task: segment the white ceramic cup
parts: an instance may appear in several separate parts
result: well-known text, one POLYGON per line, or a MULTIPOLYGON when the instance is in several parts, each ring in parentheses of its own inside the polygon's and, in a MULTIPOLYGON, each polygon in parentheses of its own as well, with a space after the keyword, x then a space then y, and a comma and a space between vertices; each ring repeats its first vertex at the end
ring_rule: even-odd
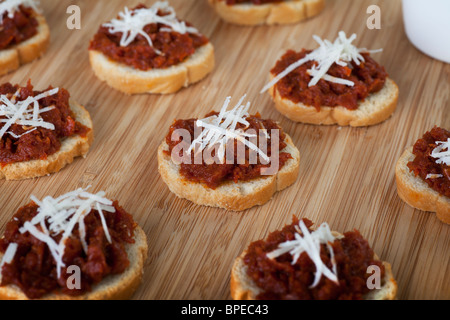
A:
POLYGON ((406 33, 413 45, 426 54, 434 58, 445 62, 450 63, 450 0, 403 0, 403 14, 406 33))

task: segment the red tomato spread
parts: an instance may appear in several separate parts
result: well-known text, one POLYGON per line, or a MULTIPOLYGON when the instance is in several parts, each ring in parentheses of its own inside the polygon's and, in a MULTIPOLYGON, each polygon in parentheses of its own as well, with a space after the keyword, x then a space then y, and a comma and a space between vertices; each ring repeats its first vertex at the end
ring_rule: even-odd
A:
POLYGON ((18 10, 14 14, 13 18, 8 17, 8 12, 3 13, 3 22, 0 27, 0 50, 1 50, 20 43, 31 38, 32 37, 37 34, 38 21, 35 19, 36 14, 31 8, 20 6, 18 10))
POLYGON ((282 2, 284 0, 222 0, 227 2, 225 3, 228 5, 233 5, 243 3, 251 3, 255 5, 258 5, 270 3, 282 2))
MULTIPOLYGON (((315 107, 318 112, 321 106, 327 106, 331 107, 342 106, 350 110, 354 110, 358 108, 358 102, 363 101, 371 94, 380 91, 384 86, 387 75, 384 68, 371 58, 369 53, 361 53, 365 60, 358 65, 353 60, 349 66, 340 66, 334 63, 326 74, 339 78, 352 81, 355 86, 349 86, 342 84, 338 84, 320 79, 317 85, 309 87, 308 85, 312 78, 307 71, 313 67, 316 61, 308 61, 290 73, 279 81, 275 86, 282 98, 288 99, 295 103, 302 103, 306 105, 315 107)), ((279 74, 292 64, 305 57, 312 51, 303 49, 300 53, 290 50, 286 52, 271 71, 274 76, 279 74)))
MULTIPOLYGON (((39 107, 42 108, 53 106, 54 109, 40 114, 44 121, 51 123, 55 126, 55 130, 38 127, 31 133, 23 134, 31 129, 17 124, 14 124, 7 130, 21 137, 17 138, 6 132, 0 140, 0 163, 3 167, 8 164, 27 161, 31 160, 44 159, 60 150, 62 139, 75 135, 85 136, 90 129, 75 120, 76 118, 69 106, 69 94, 67 90, 61 88, 55 95, 44 98, 39 101, 39 107)), ((25 87, 21 87, 7 83, 0 86, 0 95, 5 95, 10 98, 20 89, 17 101, 27 100, 27 97, 40 95, 41 91, 33 91, 33 87, 29 82, 25 87)), ((1 129, 5 123, 0 123, 1 129)), ((4 116, 0 116, 0 119, 4 119, 4 116)))
MULTIPOLYGON (((146 71, 152 69, 166 68, 181 63, 195 53, 196 49, 210 42, 206 37, 200 34, 184 33, 161 31, 161 28, 168 28, 161 24, 152 23, 144 27, 144 31, 148 34, 152 41, 154 47, 163 54, 157 54, 152 46, 150 46, 147 39, 143 35, 138 35, 132 43, 125 47, 120 46, 120 41, 123 33, 119 32, 115 33, 110 33, 108 27, 101 26, 91 42, 89 49, 101 52, 114 61, 121 63, 140 70, 146 71)), ((132 10, 147 8, 143 5, 140 5, 132 10)), ((191 26, 188 22, 186 25, 191 26)))
POLYGON ((415 159, 407 164, 409 168, 416 176, 420 176, 432 189, 445 196, 450 198, 450 167, 444 163, 440 164, 436 163, 436 159, 431 156, 432 151, 438 146, 436 142, 441 141, 443 142, 450 138, 450 131, 435 126, 431 131, 425 133, 423 137, 416 142, 413 147, 413 154, 415 155, 415 159), (429 174, 441 176, 438 178, 426 178, 429 174))
MULTIPOLYGON (((107 241, 98 211, 94 210, 84 218, 86 229, 86 239, 88 247, 88 254, 84 252, 79 236, 78 225, 76 225, 71 237, 66 241, 63 262, 67 267, 62 267, 61 277, 57 278, 56 263, 47 245, 28 233, 20 233, 19 230, 26 221, 30 221, 37 213, 38 206, 32 203, 18 210, 13 219, 7 224, 4 236, 0 241, 0 252, 4 253, 10 243, 16 243, 18 247, 14 258, 10 264, 5 264, 0 272, 2 276, 1 286, 16 285, 31 299, 37 299, 49 293, 61 293, 73 296, 81 295, 90 291, 93 285, 98 283, 108 275, 123 273, 129 265, 128 257, 124 245, 128 243, 134 243, 133 233, 136 226, 132 216, 120 207, 117 202, 113 202, 116 213, 103 212, 112 242, 107 241), (79 266, 81 271, 81 289, 67 289, 67 279, 73 274, 66 269, 72 265, 79 266)), ((62 234, 53 239, 58 242, 62 234)))
MULTIPOLYGON (((244 258, 244 262, 247 267, 247 274, 258 286, 262 290, 256 299, 322 300, 339 299, 343 300, 356 299, 363 299, 364 294, 369 292, 366 282, 370 274, 366 274, 368 266, 374 265, 379 267, 381 271, 381 279, 383 279, 385 270, 382 262, 374 259, 374 253, 367 242, 357 230, 345 233, 343 239, 336 240, 331 244, 337 266, 338 284, 323 276, 316 288, 310 288, 314 281, 315 265, 306 252, 302 253, 296 263, 292 265, 292 255, 286 253, 273 260, 268 258, 266 254, 277 249, 279 244, 286 241, 295 239, 295 234, 299 221, 295 216, 291 225, 286 226, 280 231, 276 231, 270 234, 267 239, 254 242, 250 245, 244 258)), ((324 243, 321 248, 321 258, 328 268, 332 268, 331 258, 327 248, 324 243)), ((312 222, 306 219, 302 219, 307 228, 311 231, 312 222)))
MULTIPOLYGON (((261 176, 261 169, 270 167, 270 164, 262 164, 258 156, 258 163, 254 164, 250 164, 248 153, 246 155, 245 164, 238 164, 238 152, 234 152, 234 159, 233 164, 222 164, 218 163, 206 164, 204 160, 202 164, 194 164, 194 150, 191 153, 191 164, 181 163, 180 168, 180 174, 189 181, 205 183, 209 188, 215 189, 221 184, 226 181, 247 181, 261 176)), ((269 136, 267 140, 267 156, 270 157, 272 153, 270 135, 270 130, 275 129, 280 130, 279 139, 279 150, 281 151, 287 146, 285 142, 286 135, 278 125, 272 120, 265 120, 261 119, 260 114, 245 118, 250 124, 244 131, 252 129, 257 131, 264 128, 268 130, 269 136)), ((169 133, 166 138, 169 149, 168 155, 171 155, 173 148, 179 144, 182 140, 181 138, 172 141, 172 135, 176 129, 185 129, 189 131, 191 136, 191 141, 194 140, 195 121, 198 119, 191 119, 187 120, 176 120, 170 128, 169 133)), ((279 152, 279 168, 281 169, 288 160, 291 159, 291 154, 284 152, 279 152)), ((243 128, 243 125, 237 124, 236 129, 243 128)), ((235 150, 237 150, 237 142, 235 139, 234 144, 235 150)), ((213 112, 205 116, 217 115, 217 113, 213 112)))

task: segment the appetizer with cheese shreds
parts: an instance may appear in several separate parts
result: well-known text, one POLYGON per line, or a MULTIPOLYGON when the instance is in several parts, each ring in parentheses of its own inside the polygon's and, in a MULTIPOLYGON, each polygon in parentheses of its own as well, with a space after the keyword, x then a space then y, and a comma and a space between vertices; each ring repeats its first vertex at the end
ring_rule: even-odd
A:
POLYGON ((119 206, 118 202, 107 199, 104 192, 90 193, 85 189, 78 189, 56 198, 48 196, 41 200, 31 196, 31 203, 19 209, 7 225, 4 235, 0 240, 0 299, 46 299, 50 300, 95 299, 125 299, 131 296, 140 283, 147 254, 147 238, 142 229, 137 225, 132 216, 119 206))
POLYGON ((271 300, 392 300, 396 297, 397 285, 392 273, 390 264, 379 260, 368 243, 357 230, 352 231, 341 234, 330 230, 329 224, 325 223, 314 229, 313 224, 309 219, 299 219, 294 216, 292 224, 286 226, 281 230, 273 232, 264 240, 255 241, 236 259, 231 271, 231 295, 234 300, 254 300, 258 299, 271 300))
POLYGON ((37 1, 31 0, 5 0, 0 2, 0 75, 6 74, 17 69, 22 65, 30 62, 42 56, 47 49, 50 39, 50 32, 46 20, 37 5, 37 1))
POLYGON ((285 53, 270 72, 271 81, 262 89, 261 93, 268 91, 272 97, 279 112, 294 121, 313 124, 329 125, 336 124, 343 126, 367 126, 377 124, 389 118, 396 109, 399 92, 398 88, 394 81, 389 78, 384 68, 373 59, 371 55, 383 50, 368 50, 355 47, 352 43, 356 38, 356 33, 348 38, 342 30, 334 42, 323 40, 317 36, 312 37, 319 45, 318 49, 310 50, 304 49, 298 52, 289 50, 285 53))
POLYGON ((72 99, 68 91, 63 88, 56 88, 50 87, 44 91, 35 91, 29 80, 26 86, 14 85, 7 83, 0 85, 0 179, 18 180, 43 176, 60 171, 65 166, 73 162, 74 158, 86 155, 94 138, 92 121, 87 110, 72 99))
POLYGON ((247 26, 262 25, 291 24, 299 22, 317 15, 322 11, 325 6, 325 0, 208 0, 211 5, 219 16, 225 21, 235 24, 247 26))
POLYGON ((268 202, 276 192, 285 189, 296 181, 299 172, 300 154, 291 139, 275 121, 262 118, 259 113, 251 115, 248 111, 250 107, 250 102, 244 103, 245 94, 232 109, 228 109, 232 97, 228 97, 219 112, 212 111, 201 119, 175 120, 169 130, 169 133, 158 149, 158 162, 160 175, 171 191, 179 197, 187 199, 197 204, 222 208, 235 211, 240 211, 268 202))
POLYGON ((212 71, 214 67, 214 48, 206 36, 189 23, 178 19, 174 8, 166 1, 158 1, 150 7, 141 4, 132 9, 126 8, 114 19, 101 25, 98 31, 90 42, 89 51, 91 65, 95 74, 113 88, 128 94, 151 93, 167 94, 176 92, 183 88, 199 81, 212 71))
POLYGON ((396 178, 398 194, 402 200, 411 206, 422 211, 435 212, 438 218, 446 224, 450 224, 450 130, 436 126, 424 134, 422 138, 418 139, 412 147, 407 148, 399 159, 396 166, 396 178))

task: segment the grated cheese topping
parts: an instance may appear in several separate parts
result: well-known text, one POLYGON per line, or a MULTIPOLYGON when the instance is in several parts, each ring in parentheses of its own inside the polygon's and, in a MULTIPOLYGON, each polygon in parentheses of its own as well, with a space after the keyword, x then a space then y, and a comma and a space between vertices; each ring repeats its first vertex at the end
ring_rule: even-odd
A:
POLYGON ((1 2, 0 3, 0 24, 3 23, 3 16, 6 12, 8 14, 8 18, 13 18, 16 11, 18 11, 20 6, 23 5, 21 6, 32 8, 35 12, 39 13, 41 11, 38 7, 38 1, 30 0, 5 0, 1 2))
POLYGON ((333 43, 328 40, 323 40, 318 36, 314 34, 313 38, 319 45, 319 47, 308 54, 303 58, 295 62, 289 66, 279 74, 262 89, 260 93, 262 93, 268 90, 287 75, 308 61, 313 61, 317 62, 308 72, 312 77, 312 78, 308 85, 310 87, 316 85, 320 79, 324 79, 326 81, 350 86, 354 86, 354 82, 348 80, 335 77, 327 74, 331 66, 335 63, 340 66, 348 66, 352 61, 358 65, 365 61, 361 53, 362 52, 376 53, 382 51, 382 49, 376 50, 368 50, 364 48, 357 48, 351 43, 357 38, 356 33, 349 37, 348 39, 344 31, 340 31, 337 38, 333 43))
POLYGON ((242 124, 247 127, 251 124, 245 119, 249 116, 248 111, 251 102, 247 102, 244 106, 243 102, 247 95, 244 95, 235 106, 233 109, 227 111, 229 105, 231 101, 231 97, 227 97, 219 114, 207 118, 201 119, 196 121, 196 126, 204 129, 201 133, 192 143, 186 154, 190 154, 192 150, 196 153, 202 152, 206 148, 218 145, 217 153, 216 154, 223 164, 225 161, 225 151, 228 140, 233 139, 239 141, 252 150, 258 153, 265 161, 269 161, 269 157, 260 149, 254 144, 245 138, 256 137, 256 135, 246 133, 242 128, 236 129, 236 124, 242 124))
POLYGON ((327 223, 323 223, 317 230, 310 232, 302 220, 301 220, 295 236, 295 240, 287 241, 280 244, 277 249, 267 254, 268 259, 274 259, 284 254, 289 252, 292 257, 292 266, 296 263, 302 253, 306 252, 315 265, 316 266, 315 279, 310 288, 316 287, 319 283, 323 275, 334 282, 338 283, 337 267, 333 249, 330 243, 335 241, 336 239, 331 232, 327 223), (329 269, 322 260, 320 256, 321 244, 326 244, 329 251, 332 264, 332 270, 329 269))
POLYGON ((124 11, 119 13, 119 19, 114 19, 107 23, 103 24, 104 27, 108 27, 110 33, 123 33, 120 42, 120 46, 125 47, 132 43, 136 38, 139 35, 143 36, 158 55, 162 55, 162 52, 153 47, 153 43, 148 33, 144 31, 144 26, 154 23, 161 24, 167 26, 159 30, 163 32, 169 32, 173 31, 181 34, 190 33, 198 33, 198 29, 186 25, 185 21, 179 21, 176 17, 175 9, 169 5, 167 1, 159 1, 149 8, 143 8, 129 11, 128 7, 124 7, 124 11), (162 11, 165 15, 162 16, 158 15, 158 11, 162 11))
POLYGON ((2 269, 5 264, 10 264, 13 260, 17 250, 18 246, 16 243, 10 243, 7 248, 0 263, 0 274, 2 270, 2 269))
POLYGON ((431 179, 436 179, 441 178, 444 176, 441 174, 427 174, 426 179, 426 180, 431 179))
POLYGON ((87 253, 88 247, 86 240, 86 227, 83 219, 90 214, 92 210, 97 210, 101 219, 103 229, 108 242, 112 242, 104 216, 102 211, 111 212, 116 212, 112 201, 106 198, 103 191, 93 194, 86 191, 89 187, 85 189, 78 189, 61 196, 55 199, 49 196, 40 201, 35 197, 31 195, 31 199, 38 207, 37 215, 30 221, 25 222, 19 230, 22 234, 28 232, 33 236, 47 245, 57 265, 57 274, 59 279, 61 272, 61 268, 65 266, 63 259, 66 240, 71 237, 75 226, 78 224, 80 239, 84 252, 87 253), (59 242, 56 242, 53 237, 59 236, 61 235, 59 242))
POLYGON ((39 100, 53 95, 59 92, 59 87, 42 93, 34 97, 29 97, 22 101, 15 101, 20 92, 20 88, 10 99, 7 95, 0 95, 0 117, 6 117, 1 119, 0 120, 0 124, 4 123, 3 127, 0 130, 0 139, 6 134, 9 134, 15 138, 19 138, 24 135, 36 130, 36 127, 40 127, 52 130, 56 130, 54 124, 44 121, 40 115, 56 108, 52 106, 44 108, 39 108, 39 100), (13 124, 17 124, 26 127, 33 127, 21 135, 17 135, 10 131, 8 131, 13 124))
POLYGON ((440 141, 436 142, 437 146, 431 153, 431 157, 432 157, 438 160, 434 161, 438 164, 445 164, 450 167, 450 138, 448 138, 447 141, 440 141))

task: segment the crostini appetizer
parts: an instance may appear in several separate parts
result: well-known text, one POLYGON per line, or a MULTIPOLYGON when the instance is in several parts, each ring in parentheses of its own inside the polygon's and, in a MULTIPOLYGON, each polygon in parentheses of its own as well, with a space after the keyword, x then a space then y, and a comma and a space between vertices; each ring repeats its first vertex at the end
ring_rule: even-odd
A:
POLYGON ((50 39, 50 32, 46 21, 39 8, 34 0, 5 0, 0 3, 0 75, 6 74, 17 69, 22 65, 30 62, 42 56, 47 49, 50 39))
POLYGON ((78 189, 56 198, 46 197, 41 201, 32 195, 31 203, 19 209, 7 225, 4 235, 0 240, 0 299, 22 300, 29 299, 68 300, 127 299, 134 293, 141 281, 148 248, 146 235, 133 219, 131 215, 119 206, 118 202, 107 199, 104 192, 93 194, 84 189, 78 189))
POLYGON ((220 112, 211 112, 201 119, 176 120, 172 125, 167 136, 158 149, 158 166, 160 175, 171 191, 179 197, 187 199, 197 204, 239 211, 263 204, 270 200, 275 192, 285 189, 296 181, 299 172, 300 154, 290 138, 275 121, 261 118, 259 114, 252 115, 248 113, 250 102, 243 104, 245 97, 243 96, 233 109, 227 110, 232 97, 227 98, 220 112))
POLYGON ((212 71, 214 67, 214 49, 209 40, 190 24, 177 19, 174 9, 166 2, 158 1, 149 8, 142 4, 132 9, 125 8, 116 19, 102 25, 90 43, 89 52, 91 65, 97 77, 112 87, 127 94, 152 93, 168 94, 176 92, 183 88, 199 81, 212 71))
POLYGON ((224 20, 230 23, 250 26, 267 24, 267 25, 296 23, 319 14, 325 6, 325 0, 208 0, 220 17, 224 20))
POLYGON ((231 274, 231 297, 236 300, 250 300, 263 299, 280 300, 284 299, 295 300, 394 300, 398 288, 389 263, 380 261, 367 242, 357 230, 341 234, 330 230, 328 224, 324 223, 316 229, 312 228, 313 223, 307 219, 298 220, 295 216, 292 224, 270 234, 267 239, 254 242, 235 260, 231 274))
POLYGON ((278 111, 293 121, 313 124, 349 126, 367 126, 377 124, 389 118, 395 110, 397 103, 399 91, 395 82, 389 78, 384 68, 373 59, 370 54, 380 50, 371 51, 355 47, 352 43, 357 37, 354 33, 349 39, 342 30, 334 43, 314 36, 320 47, 312 51, 304 49, 299 52, 288 50, 276 64, 270 73, 271 81, 262 89, 261 93, 268 90, 274 101, 278 111))
POLYGON ((72 163, 75 157, 86 156, 94 137, 93 126, 89 113, 85 108, 70 98, 68 91, 62 88, 54 88, 50 87, 44 91, 34 91, 30 80, 25 87, 8 83, 0 85, 0 179, 17 180, 39 177, 60 171, 66 165, 72 163))
POLYGON ((411 206, 422 211, 435 212, 438 218, 446 224, 450 224, 450 131, 436 126, 428 132, 411 147, 406 149, 398 161, 396 167, 396 178, 398 194, 402 200, 411 206))

